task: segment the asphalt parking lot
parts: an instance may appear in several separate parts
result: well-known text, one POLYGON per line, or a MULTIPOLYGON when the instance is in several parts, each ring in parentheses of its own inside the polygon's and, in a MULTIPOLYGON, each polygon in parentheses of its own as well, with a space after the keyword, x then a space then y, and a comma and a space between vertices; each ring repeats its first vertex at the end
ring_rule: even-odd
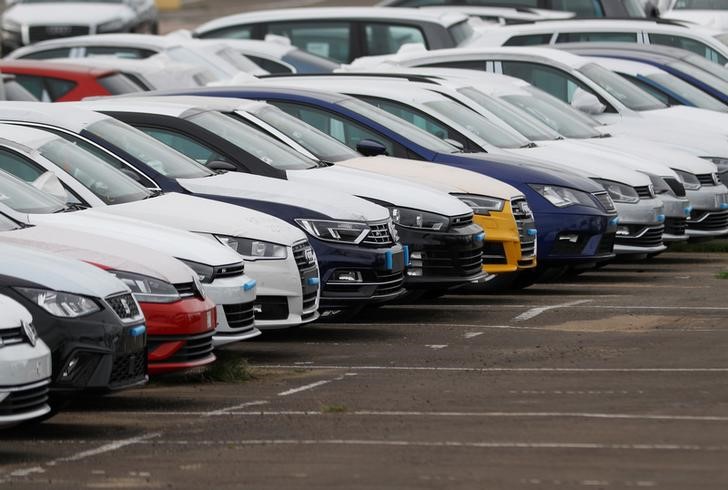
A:
POLYGON ((39 427, 3 431, 0 449, 0 485, 10 488, 198 488, 202 480, 211 488, 492 488, 496 489, 595 488, 725 489, 728 484, 728 375, 725 284, 716 274, 728 268, 728 254, 667 254, 647 264, 616 264, 562 283, 540 285, 516 294, 451 295, 428 303, 385 307, 361 317, 359 323, 316 325, 234 346, 226 358, 247 358, 254 379, 239 383, 212 382, 188 384, 170 380, 105 398, 83 400, 39 427))

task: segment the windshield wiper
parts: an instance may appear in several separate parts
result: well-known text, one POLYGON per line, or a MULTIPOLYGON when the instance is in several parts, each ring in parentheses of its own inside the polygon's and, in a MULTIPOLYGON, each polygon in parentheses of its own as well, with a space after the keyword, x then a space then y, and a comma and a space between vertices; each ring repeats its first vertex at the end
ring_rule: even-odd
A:
POLYGON ((156 190, 149 190, 150 194, 143 199, 143 200, 152 198, 157 197, 164 194, 164 191, 163 191, 159 189, 154 189, 156 190))
POLYGON ((613 136, 609 133, 604 133, 602 134, 596 135, 591 138, 596 139, 598 139, 609 138, 613 136))
POLYGON ((530 142, 526 144, 519 147, 519 148, 523 149, 524 148, 534 148, 538 146, 537 144, 533 142, 530 142))

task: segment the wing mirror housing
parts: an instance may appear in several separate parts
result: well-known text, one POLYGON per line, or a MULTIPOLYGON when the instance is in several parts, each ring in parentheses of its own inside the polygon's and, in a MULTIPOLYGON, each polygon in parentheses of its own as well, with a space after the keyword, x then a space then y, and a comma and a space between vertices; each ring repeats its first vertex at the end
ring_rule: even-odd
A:
POLYGON ((378 141, 369 139, 364 139, 359 141, 355 149, 361 154, 368 157, 371 156, 388 155, 387 149, 385 145, 378 141))
POLYGON ((214 160, 205 165, 211 170, 219 171, 217 170, 229 171, 233 172, 237 171, 237 167, 233 164, 229 162, 218 160, 214 160))
POLYGON ((576 109, 587 114, 594 115, 600 114, 605 111, 606 107, 596 96, 580 88, 577 88, 571 102, 571 106, 576 109))
POLYGON ((32 184, 36 188, 59 199, 63 202, 66 203, 69 198, 65 189, 55 173, 48 171, 38 177, 32 184))

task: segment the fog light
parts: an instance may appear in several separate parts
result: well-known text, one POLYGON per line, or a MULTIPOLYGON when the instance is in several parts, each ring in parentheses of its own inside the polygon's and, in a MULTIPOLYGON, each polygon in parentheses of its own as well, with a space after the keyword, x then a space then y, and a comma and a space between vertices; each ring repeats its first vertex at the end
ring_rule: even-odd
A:
POLYGON ((409 276, 416 277, 420 277, 424 274, 423 273, 422 269, 408 269, 407 271, 407 275, 409 276))
POLYGON ((560 234, 558 238, 559 241, 567 241, 571 243, 577 243, 579 239, 579 235, 577 234, 560 234))
POLYGON ((361 273, 357 271, 345 271, 341 272, 336 272, 334 275, 334 280, 341 282, 363 282, 361 273))
POLYGON ((625 226, 621 226, 617 228, 616 235, 621 236, 629 236, 630 234, 630 232, 629 227, 625 226))
POLYGON ((71 359, 66 365, 66 366, 62 372, 61 375, 62 378, 67 378, 71 376, 75 367, 78 365, 80 358, 77 356, 71 359))

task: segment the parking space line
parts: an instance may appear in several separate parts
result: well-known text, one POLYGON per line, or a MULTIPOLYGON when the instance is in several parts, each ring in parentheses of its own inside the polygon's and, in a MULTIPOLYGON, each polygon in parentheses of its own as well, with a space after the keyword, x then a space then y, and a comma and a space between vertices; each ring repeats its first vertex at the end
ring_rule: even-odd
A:
POLYGON ((361 370, 426 371, 475 372, 487 372, 544 373, 552 372, 557 373, 569 372, 580 373, 723 373, 728 372, 728 367, 682 368, 661 368, 657 367, 651 368, 552 368, 545 367, 523 368, 514 368, 492 367, 488 368, 468 367, 407 366, 395 366, 391 365, 381 366, 364 365, 360 366, 326 365, 305 365, 264 364, 253 366, 257 369, 282 369, 339 370, 361 370))
POLYGON ((591 302, 593 300, 584 299, 586 300, 578 300, 570 302, 555 305, 540 307, 532 308, 514 318, 514 321, 520 322, 521 321, 526 321, 534 318, 538 316, 547 311, 555 309, 562 309, 571 307, 591 302))
POLYGON ((348 372, 343 375, 333 379, 326 380, 322 380, 311 383, 295 388, 290 389, 279 393, 277 396, 287 396, 316 388, 335 381, 339 381, 343 380, 346 376, 356 376, 356 373, 352 373, 348 372))
POLYGON ((485 332, 467 332, 469 333, 465 333, 464 337, 469 340, 470 339, 474 338, 483 334, 485 332))
POLYGON ((213 416, 223 414, 226 412, 236 410, 247 407, 252 406, 264 405, 270 403, 266 400, 260 400, 256 401, 248 402, 233 406, 221 409, 207 412, 200 415, 207 416, 213 416))

